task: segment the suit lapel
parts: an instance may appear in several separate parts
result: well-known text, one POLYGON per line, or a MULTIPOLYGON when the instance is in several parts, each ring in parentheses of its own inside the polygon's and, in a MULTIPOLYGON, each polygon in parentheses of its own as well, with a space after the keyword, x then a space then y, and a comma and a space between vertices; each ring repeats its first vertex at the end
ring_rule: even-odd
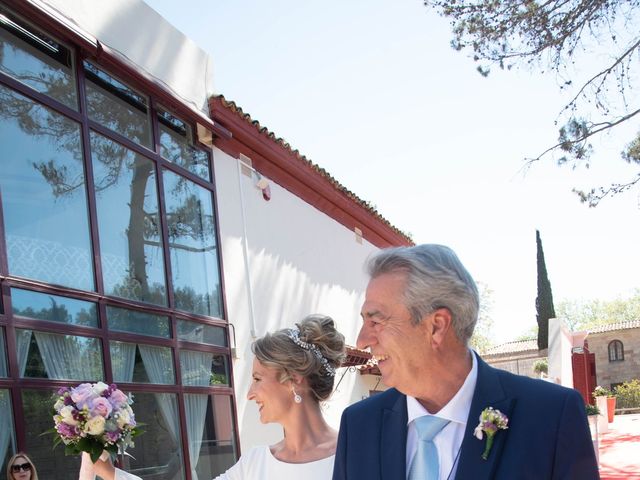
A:
POLYGON ((487 480, 492 478, 499 462, 502 450, 510 430, 498 431, 494 437, 494 442, 487 460, 483 460, 481 456, 484 451, 486 443, 486 434, 480 442, 472 433, 478 424, 481 411, 490 406, 510 417, 516 400, 506 396, 495 371, 476 355, 478 363, 478 376, 461 448, 460 459, 457 470, 456 479, 461 479, 487 480))
POLYGON ((406 397, 399 393, 398 396, 392 407, 382 411, 382 424, 380 452, 381 452, 380 465, 381 479, 397 478, 406 478, 406 452, 407 420, 408 416, 407 412, 406 397))

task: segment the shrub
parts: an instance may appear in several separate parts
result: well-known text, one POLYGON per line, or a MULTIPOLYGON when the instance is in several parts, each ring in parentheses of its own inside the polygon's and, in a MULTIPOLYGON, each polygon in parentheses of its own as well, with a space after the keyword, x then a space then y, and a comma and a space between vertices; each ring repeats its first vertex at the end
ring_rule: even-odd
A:
POLYGON ((616 404, 616 408, 640 408, 640 380, 635 379, 624 383, 615 387, 614 392, 617 399, 616 404))
POLYGON ((548 374, 548 361, 545 357, 545 359, 541 359, 534 362, 533 367, 534 372, 538 374, 542 373, 547 374, 548 374))
POLYGON ((592 394, 594 398, 602 396, 607 397, 608 397, 612 396, 612 392, 608 389, 604 387, 600 386, 596 386, 592 394))
POLYGON ((586 413, 588 416, 593 415, 598 415, 601 413, 600 412, 599 408, 595 405, 586 404, 585 407, 586 413))

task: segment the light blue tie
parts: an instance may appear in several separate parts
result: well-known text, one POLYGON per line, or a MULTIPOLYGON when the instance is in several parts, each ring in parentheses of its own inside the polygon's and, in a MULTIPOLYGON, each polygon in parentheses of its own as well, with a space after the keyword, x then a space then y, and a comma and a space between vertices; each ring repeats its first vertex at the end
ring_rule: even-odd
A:
POLYGON ((438 480, 439 472, 439 464, 437 448, 433 442, 434 438, 450 421, 431 415, 425 415, 414 420, 414 423, 418 437, 417 451, 410 465, 408 480, 438 480))

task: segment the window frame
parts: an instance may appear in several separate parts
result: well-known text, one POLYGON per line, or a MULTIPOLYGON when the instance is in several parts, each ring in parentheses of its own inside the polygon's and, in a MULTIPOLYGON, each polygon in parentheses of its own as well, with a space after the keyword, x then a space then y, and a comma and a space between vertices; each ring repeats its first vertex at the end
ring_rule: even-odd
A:
POLYGON ((614 339, 608 343, 608 348, 607 346, 608 354, 608 358, 610 363, 616 362, 620 362, 624 361, 624 345, 622 341, 618 339, 614 339))
POLYGON ((78 106, 75 110, 0 71, 0 84, 80 124, 82 148, 82 160, 85 176, 95 291, 84 291, 11 275, 8 270, 7 247, 5 240, 3 203, 0 196, 0 291, 1 295, 0 328, 4 329, 9 377, 0 379, 0 388, 7 389, 11 395, 18 450, 26 448, 25 425, 20 392, 22 388, 53 389, 69 385, 70 381, 35 378, 19 378, 18 373, 15 328, 21 328, 61 334, 96 337, 101 345, 105 381, 112 382, 110 340, 169 347, 172 352, 175 380, 173 385, 126 383, 119 384, 123 389, 156 393, 160 391, 177 395, 185 475, 187 479, 191 478, 184 399, 184 395, 194 393, 227 397, 230 401, 236 455, 240 450, 233 370, 232 341, 228 322, 222 257, 218 247, 217 259, 220 293, 220 317, 205 316, 175 309, 162 172, 166 170, 183 177, 210 192, 215 225, 214 232, 216 245, 220 245, 220 236, 217 191, 215 187, 214 156, 212 147, 203 143, 197 132, 204 126, 214 135, 227 132, 203 114, 182 103, 158 83, 138 72, 130 65, 114 60, 114 56, 94 45, 32 5, 8 0, 6 8, 14 15, 72 50, 74 76, 78 106), (156 170, 155 178, 165 265, 166 306, 151 304, 105 294, 100 257, 100 246, 90 141, 90 131, 99 134, 152 161, 156 170), (152 140, 149 149, 98 123, 88 117, 84 64, 86 60, 138 92, 147 96, 152 140), (98 326, 89 326, 59 323, 14 315, 10 291, 12 287, 96 303, 98 326), (161 156, 157 111, 158 105, 191 127, 194 147, 208 154, 210 173, 208 180, 161 156), (229 384, 222 386, 194 386, 182 384, 179 353, 181 349, 205 351, 226 356, 229 384), (162 338, 127 332, 109 330, 106 312, 107 305, 169 317, 170 338, 162 338), (226 336, 226 347, 194 343, 179 338, 176 323, 181 320, 223 328, 226 336))

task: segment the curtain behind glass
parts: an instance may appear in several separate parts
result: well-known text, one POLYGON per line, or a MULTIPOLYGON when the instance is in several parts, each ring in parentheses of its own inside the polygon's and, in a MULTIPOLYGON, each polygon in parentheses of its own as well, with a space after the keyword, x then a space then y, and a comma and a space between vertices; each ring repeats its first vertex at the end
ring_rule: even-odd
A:
POLYGON ((4 335, 4 329, 0 327, 0 377, 8 377, 8 372, 6 354, 4 335))
POLYGON ((115 382, 124 382, 128 383, 132 382, 135 364, 135 354, 136 344, 115 341, 111 341, 110 346, 111 360, 113 377, 115 382))
MULTIPOLYGON (((173 367, 171 360, 171 352, 168 348, 155 347, 147 345, 139 345, 138 347, 148 376, 151 382, 163 384, 174 382, 173 367)), ((177 443, 179 438, 178 431, 178 410, 175 396, 170 394, 156 394, 156 398, 162 416, 169 429, 169 432, 173 440, 177 443)))
POLYGON ((0 390, 0 462, 2 462, 2 468, 4 468, 4 461, 7 455, 7 451, 10 443, 12 452, 16 452, 16 444, 13 424, 11 403, 9 393, 7 390, 0 390))
MULTIPOLYGON (((202 442, 207 405, 208 396, 203 394, 185 394, 185 411, 186 417, 189 448, 189 456, 191 464, 192 476, 193 480, 198 480, 196 469, 200 454, 202 442)), ((211 375, 211 366, 213 354, 208 352, 203 352, 184 350, 180 350, 180 359, 183 384, 188 385, 205 386, 209 386, 211 375)))
POLYGON ((29 347, 31 339, 32 331, 28 330, 16 329, 17 353, 18 359, 19 373, 20 377, 24 377, 28 356, 29 347))
POLYGON ((37 343, 48 377, 52 379, 68 379, 97 381, 103 379, 100 350, 97 349, 98 356, 91 344, 97 344, 97 340, 87 338, 53 334, 34 331, 37 343))

